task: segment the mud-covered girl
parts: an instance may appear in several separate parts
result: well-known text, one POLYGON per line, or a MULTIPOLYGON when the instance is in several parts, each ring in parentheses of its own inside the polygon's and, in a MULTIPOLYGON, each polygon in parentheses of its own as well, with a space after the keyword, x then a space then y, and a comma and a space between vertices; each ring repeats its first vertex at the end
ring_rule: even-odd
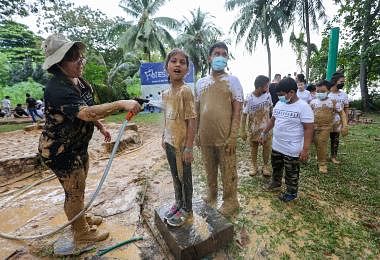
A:
POLYGON ((169 76, 170 88, 162 94, 165 119, 165 123, 164 132, 162 136, 162 144, 165 149, 173 180, 175 195, 175 203, 165 214, 165 218, 169 226, 181 226, 192 217, 192 192, 193 194, 192 180, 191 163, 193 159, 193 143, 195 134, 196 114, 194 106, 194 97, 190 87, 185 85, 184 80, 189 68, 189 57, 182 49, 173 49, 168 55, 165 64, 165 66, 169 76))

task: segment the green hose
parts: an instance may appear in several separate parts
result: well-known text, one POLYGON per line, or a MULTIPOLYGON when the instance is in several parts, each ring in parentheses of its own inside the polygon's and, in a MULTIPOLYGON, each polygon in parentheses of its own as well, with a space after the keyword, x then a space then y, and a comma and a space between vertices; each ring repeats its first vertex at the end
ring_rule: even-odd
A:
POLYGON ((135 242, 141 240, 143 240, 143 237, 135 237, 122 242, 110 247, 99 251, 96 256, 100 256, 104 255, 109 252, 124 245, 135 242))

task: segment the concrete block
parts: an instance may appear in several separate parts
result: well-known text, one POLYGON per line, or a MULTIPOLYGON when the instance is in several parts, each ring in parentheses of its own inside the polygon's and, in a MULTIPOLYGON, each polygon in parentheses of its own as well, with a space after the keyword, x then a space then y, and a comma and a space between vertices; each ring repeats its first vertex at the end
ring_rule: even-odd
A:
POLYGON ((199 259, 212 253, 225 246, 232 241, 234 229, 232 224, 216 210, 210 207, 201 200, 193 201, 193 220, 188 223, 186 223, 181 227, 171 227, 166 224, 163 217, 170 205, 163 206, 155 210, 155 223, 159 231, 176 259, 199 259))

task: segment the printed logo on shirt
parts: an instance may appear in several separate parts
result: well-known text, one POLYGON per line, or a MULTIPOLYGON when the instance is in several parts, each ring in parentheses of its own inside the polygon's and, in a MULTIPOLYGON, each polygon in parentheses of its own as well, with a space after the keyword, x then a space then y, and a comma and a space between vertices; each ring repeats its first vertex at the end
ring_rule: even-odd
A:
POLYGON ((275 109, 273 112, 273 116, 275 117, 288 118, 286 119, 300 118, 300 113, 298 112, 283 110, 275 109))
POLYGON ((267 100, 263 102, 255 105, 253 105, 248 102, 247 107, 248 112, 251 112, 261 109, 268 107, 271 107, 271 103, 267 100))

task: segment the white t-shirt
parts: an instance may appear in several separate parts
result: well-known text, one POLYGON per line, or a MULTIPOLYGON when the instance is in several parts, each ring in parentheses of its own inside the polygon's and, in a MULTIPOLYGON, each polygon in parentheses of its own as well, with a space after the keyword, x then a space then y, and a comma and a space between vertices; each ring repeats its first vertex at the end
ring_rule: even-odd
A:
MULTIPOLYGON (((223 74, 220 79, 223 80, 228 81, 228 85, 230 90, 232 94, 232 99, 236 101, 243 102, 244 98, 243 89, 239 80, 236 76, 231 75, 227 74, 223 74)), ((214 78, 210 75, 206 76, 206 77, 199 79, 196 85, 196 101, 199 101, 199 97, 200 97, 203 91, 207 90, 208 87, 212 86, 215 82, 214 78)))
POLYGON ((310 106, 304 101, 300 99, 294 103, 290 104, 286 104, 282 102, 277 102, 273 110, 273 114, 272 115, 275 119, 275 123, 273 133, 272 149, 286 155, 293 157, 298 157, 303 148, 304 134, 303 123, 314 123, 314 115, 312 110, 310 106))
POLYGON ((302 100, 306 102, 307 103, 308 103, 313 99, 309 91, 308 90, 300 91, 298 88, 297 93, 297 97, 302 100))
POLYGON ((11 107, 11 103, 9 99, 6 99, 2 100, 2 107, 5 108, 10 108, 11 107))
POLYGON ((349 105, 349 101, 348 96, 344 91, 340 90, 339 91, 338 93, 334 93, 330 92, 328 95, 329 98, 333 100, 336 100, 336 102, 341 104, 343 108, 344 107, 348 107, 349 105))

